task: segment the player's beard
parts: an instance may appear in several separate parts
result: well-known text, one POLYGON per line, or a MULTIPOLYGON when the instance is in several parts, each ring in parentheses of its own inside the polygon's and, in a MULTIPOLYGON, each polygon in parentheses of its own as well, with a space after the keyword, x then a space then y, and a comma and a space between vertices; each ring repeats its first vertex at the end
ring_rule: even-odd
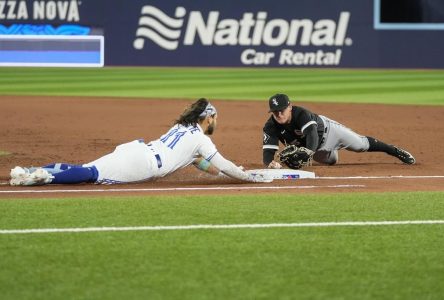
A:
POLYGON ((206 135, 212 135, 215 129, 216 125, 214 121, 214 119, 208 126, 205 132, 206 135))

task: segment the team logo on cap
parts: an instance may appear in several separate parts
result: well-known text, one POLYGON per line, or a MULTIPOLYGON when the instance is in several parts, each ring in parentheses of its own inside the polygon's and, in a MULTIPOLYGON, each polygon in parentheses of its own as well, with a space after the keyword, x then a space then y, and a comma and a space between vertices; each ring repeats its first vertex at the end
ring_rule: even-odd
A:
POLYGON ((274 99, 273 97, 272 101, 273 105, 278 106, 278 103, 275 97, 274 99))

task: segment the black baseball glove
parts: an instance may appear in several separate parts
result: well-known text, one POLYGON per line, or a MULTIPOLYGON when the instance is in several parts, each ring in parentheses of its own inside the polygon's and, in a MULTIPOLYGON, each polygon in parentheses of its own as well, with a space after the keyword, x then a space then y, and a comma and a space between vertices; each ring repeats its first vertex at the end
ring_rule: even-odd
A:
POLYGON ((294 145, 287 145, 278 155, 279 159, 281 163, 292 169, 299 169, 303 167, 310 166, 312 162, 314 152, 311 150, 304 147, 298 147, 294 145))

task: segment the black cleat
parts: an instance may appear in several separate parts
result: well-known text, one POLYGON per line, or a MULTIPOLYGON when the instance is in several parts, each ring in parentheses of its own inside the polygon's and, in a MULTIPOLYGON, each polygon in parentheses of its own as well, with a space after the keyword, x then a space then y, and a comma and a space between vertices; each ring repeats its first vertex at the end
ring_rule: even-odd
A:
POLYGON ((404 163, 407 164, 411 165, 415 164, 416 161, 414 157, 408 152, 400 148, 396 147, 395 146, 396 154, 393 156, 395 156, 404 163))

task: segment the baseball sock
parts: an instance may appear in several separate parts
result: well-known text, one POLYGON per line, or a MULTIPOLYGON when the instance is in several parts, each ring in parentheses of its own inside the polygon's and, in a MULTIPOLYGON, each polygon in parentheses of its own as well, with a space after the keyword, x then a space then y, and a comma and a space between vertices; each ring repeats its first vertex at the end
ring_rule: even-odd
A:
POLYGON ((46 170, 50 173, 53 174, 61 172, 73 167, 79 166, 80 165, 76 165, 64 163, 55 163, 53 164, 47 165, 43 167, 42 168, 46 170))
POLYGON ((72 184, 90 182, 95 182, 98 177, 98 171, 94 166, 92 167, 70 166, 72 167, 58 173, 53 173, 54 179, 50 182, 53 184, 72 184))
POLYGON ((396 155, 396 150, 394 146, 390 145, 387 144, 374 138, 367 136, 366 138, 368 139, 369 143, 369 149, 366 151, 371 152, 384 152, 391 155, 396 155))

